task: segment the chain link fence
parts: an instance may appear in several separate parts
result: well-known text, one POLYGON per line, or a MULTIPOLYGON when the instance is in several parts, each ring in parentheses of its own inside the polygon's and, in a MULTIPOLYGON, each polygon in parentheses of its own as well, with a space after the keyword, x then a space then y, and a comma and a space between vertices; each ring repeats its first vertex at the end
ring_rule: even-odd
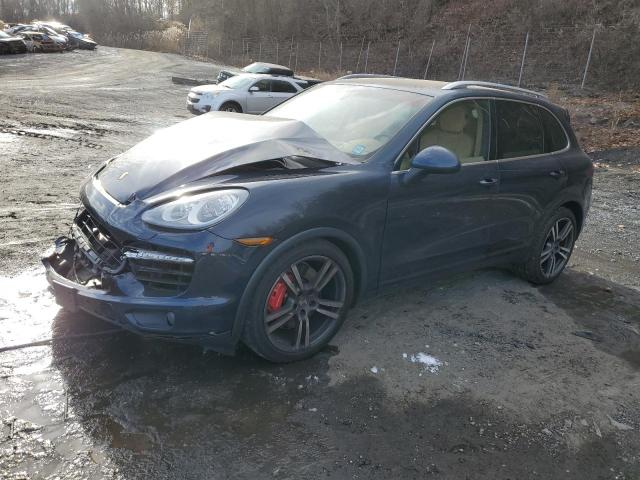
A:
POLYGON ((241 67, 256 60, 286 65, 297 71, 325 78, 346 73, 373 73, 451 81, 466 79, 493 81, 525 86, 547 86, 551 84, 588 86, 612 90, 640 87, 640 34, 638 25, 630 24, 612 25, 570 26, 542 26, 528 31, 500 28, 485 29, 472 25, 462 29, 436 28, 418 41, 357 38, 339 42, 332 40, 317 41, 268 37, 246 37, 217 39, 205 32, 183 31, 159 39, 150 32, 131 39, 133 45, 126 45, 127 39, 123 37, 119 41, 106 44, 154 50, 154 42, 163 45, 162 51, 173 51, 192 56, 206 57, 220 63, 241 67), (172 41, 175 48, 167 50, 166 45, 172 41))

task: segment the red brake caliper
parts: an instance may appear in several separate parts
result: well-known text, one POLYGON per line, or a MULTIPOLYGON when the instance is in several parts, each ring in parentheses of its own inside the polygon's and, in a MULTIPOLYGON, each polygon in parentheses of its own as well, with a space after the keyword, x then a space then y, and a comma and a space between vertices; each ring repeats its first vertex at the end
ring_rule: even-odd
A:
POLYGON ((270 293, 269 298, 267 303, 267 307, 269 312, 274 312, 280 309, 284 303, 286 299, 287 295, 287 287, 283 280, 280 279, 275 285, 270 293))

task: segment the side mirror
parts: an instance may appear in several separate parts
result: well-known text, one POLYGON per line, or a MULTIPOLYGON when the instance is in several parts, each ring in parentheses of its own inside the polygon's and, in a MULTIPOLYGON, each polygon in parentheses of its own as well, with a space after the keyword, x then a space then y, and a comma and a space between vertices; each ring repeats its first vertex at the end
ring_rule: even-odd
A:
POLYGON ((255 86, 251 86, 249 89, 249 93, 250 91, 251 93, 260 91, 259 87, 255 86))
POLYGON ((461 165, 456 155, 446 148, 439 146, 431 146, 419 152, 413 159, 411 163, 412 169, 418 169, 425 173, 442 174, 455 173, 460 170, 461 165))

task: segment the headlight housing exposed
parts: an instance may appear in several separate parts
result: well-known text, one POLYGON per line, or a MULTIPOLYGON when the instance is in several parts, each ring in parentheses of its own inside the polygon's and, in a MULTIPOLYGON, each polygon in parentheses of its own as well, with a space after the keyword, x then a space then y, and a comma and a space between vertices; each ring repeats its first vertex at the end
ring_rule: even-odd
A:
POLYGON ((186 195, 175 200, 150 209, 143 213, 142 220, 149 224, 165 228, 194 230, 203 229, 218 223, 238 209, 245 202, 249 195, 248 191, 241 189, 223 189, 195 195, 186 195))

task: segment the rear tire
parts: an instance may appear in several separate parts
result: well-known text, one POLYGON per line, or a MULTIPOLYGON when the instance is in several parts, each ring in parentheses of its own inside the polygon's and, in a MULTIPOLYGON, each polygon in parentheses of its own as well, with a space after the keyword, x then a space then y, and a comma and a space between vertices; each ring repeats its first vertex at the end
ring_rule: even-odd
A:
POLYGON ((322 240, 315 240, 296 246, 273 261, 266 269, 256 288, 246 314, 242 341, 257 354, 270 361, 281 363, 301 360, 312 356, 326 346, 341 326, 353 301, 354 289, 354 277, 349 261, 342 251, 332 243, 322 240))
POLYGON ((233 102, 227 102, 220 106, 219 112, 220 111, 224 111, 238 113, 242 113, 242 109, 237 103, 233 102))
POLYGON ((552 283, 562 272, 567 265, 574 247, 577 234, 577 224, 575 216, 571 210, 561 207, 545 221, 533 239, 528 257, 524 263, 516 267, 517 273, 531 283, 539 285, 552 283))

